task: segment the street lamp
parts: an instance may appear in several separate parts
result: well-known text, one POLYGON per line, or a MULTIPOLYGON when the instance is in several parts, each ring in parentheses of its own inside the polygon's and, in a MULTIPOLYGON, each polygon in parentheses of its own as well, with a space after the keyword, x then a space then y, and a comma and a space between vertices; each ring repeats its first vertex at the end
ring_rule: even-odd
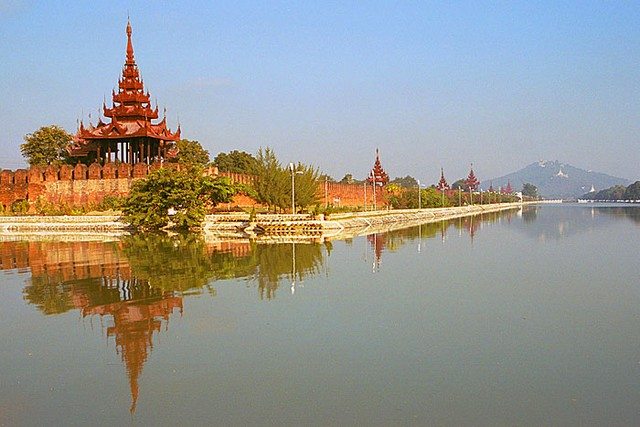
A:
POLYGON ((416 180, 418 185, 418 198, 419 206, 418 208, 420 211, 421 207, 421 191, 420 180, 416 180))
POLYGON ((367 209, 367 187, 366 178, 364 182, 363 181, 364 193, 364 210, 366 213, 367 209))
POLYGON ((289 166, 291 173, 291 198, 292 212, 295 216, 296 212, 295 201, 295 175, 297 174, 301 174, 304 172, 302 171, 296 171, 295 169, 295 165, 291 162, 290 161, 289 166))
POLYGON ((373 194, 373 202, 374 206, 373 210, 375 211, 377 210, 376 195, 376 184, 377 186, 375 172, 372 168, 371 173, 372 178, 373 194))

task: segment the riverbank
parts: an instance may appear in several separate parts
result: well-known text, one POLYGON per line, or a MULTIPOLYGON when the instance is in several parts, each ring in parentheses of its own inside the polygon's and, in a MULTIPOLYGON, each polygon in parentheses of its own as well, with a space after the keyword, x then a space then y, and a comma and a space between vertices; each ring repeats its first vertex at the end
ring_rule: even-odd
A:
MULTIPOLYGON (((339 238, 392 230, 420 224, 479 214, 513 209, 517 209, 532 202, 525 202, 441 208, 360 212, 333 214, 326 218, 311 219, 308 215, 281 215, 259 214, 252 219, 249 214, 235 213, 207 216, 203 225, 203 234, 226 238, 256 238, 260 236, 291 236, 339 238)), ((96 235, 106 235, 113 237, 129 234, 128 226, 116 215, 96 216, 12 216, 0 217, 0 240, 12 239, 21 236, 34 236, 51 237, 67 235, 87 236, 96 235)))
POLYGON ((353 237, 358 235, 389 231, 421 224, 498 211, 518 209, 532 201, 523 203, 509 203, 440 208, 393 210, 331 214, 328 218, 310 219, 308 215, 257 215, 253 221, 249 221, 249 216, 246 214, 208 215, 203 226, 205 236, 210 235, 232 238, 247 237, 274 237, 281 236, 320 237, 337 239, 353 237))

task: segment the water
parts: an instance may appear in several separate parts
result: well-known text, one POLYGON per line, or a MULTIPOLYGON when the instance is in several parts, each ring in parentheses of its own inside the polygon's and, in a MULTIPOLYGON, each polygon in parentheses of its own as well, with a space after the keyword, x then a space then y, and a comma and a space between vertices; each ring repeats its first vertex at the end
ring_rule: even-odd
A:
POLYGON ((194 238, 131 237, 112 242, 6 242, 0 244, 0 425, 154 424, 239 425, 637 425, 640 421, 640 374, 640 208, 564 206, 547 206, 451 221, 343 241, 313 243, 204 242, 194 238))

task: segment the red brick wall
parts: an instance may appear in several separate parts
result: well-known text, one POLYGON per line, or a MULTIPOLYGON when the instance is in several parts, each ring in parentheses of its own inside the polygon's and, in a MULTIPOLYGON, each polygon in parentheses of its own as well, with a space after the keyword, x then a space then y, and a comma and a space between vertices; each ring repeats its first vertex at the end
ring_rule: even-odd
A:
MULTIPOLYGON (((363 184, 350 184, 334 182, 327 182, 325 191, 325 183, 321 182, 318 189, 317 196, 323 206, 326 203, 335 207, 343 206, 350 207, 358 207, 365 205, 365 188, 363 184)), ((386 192, 383 187, 377 187, 375 199, 378 208, 386 206, 386 192)), ((366 207, 372 207, 374 203, 373 187, 369 184, 366 187, 366 207)))
MULTIPOLYGON (((57 205, 66 205, 80 207, 90 207, 101 203, 106 196, 124 197, 128 195, 133 181, 145 177, 149 172, 163 166, 159 164, 148 165, 140 163, 133 165, 112 163, 102 166, 96 163, 88 166, 79 164, 74 167, 66 165, 59 167, 49 166, 45 168, 33 167, 28 170, 22 169, 14 171, 4 170, 0 172, 0 202, 6 210, 14 201, 27 200, 33 204, 40 196, 44 201, 57 205)), ((321 182, 318 188, 317 196, 321 205, 327 204, 335 206, 359 207, 364 204, 364 186, 359 184, 327 183, 321 182)), ((216 167, 206 169, 205 174, 212 176, 224 176, 230 178, 232 182, 250 185, 255 177, 249 175, 225 172, 219 173, 216 167)), ((258 205, 254 200, 243 194, 238 194, 228 206, 250 207, 258 205)), ((386 193, 383 188, 377 187, 376 200, 378 207, 386 206, 386 193)), ((367 206, 373 206, 373 188, 369 185, 366 190, 367 206)), ((163 167, 179 168, 177 164, 165 163, 163 167)))

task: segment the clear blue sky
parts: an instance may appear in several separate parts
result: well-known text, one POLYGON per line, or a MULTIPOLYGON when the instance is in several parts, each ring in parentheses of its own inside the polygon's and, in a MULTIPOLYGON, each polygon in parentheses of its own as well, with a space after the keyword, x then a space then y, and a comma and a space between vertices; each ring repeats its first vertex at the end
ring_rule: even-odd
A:
POLYGON ((465 175, 472 161, 480 179, 494 178, 541 159, 562 161, 632 179, 640 177, 640 1, 591 2, 525 1, 486 2, 364 1, 306 2, 213 2, 135 1, 83 2, 0 0, 0 167, 15 168, 24 165, 19 150, 23 135, 53 122, 75 132, 76 120, 91 113, 94 119, 103 98, 116 84, 125 56, 127 11, 131 17, 135 55, 147 88, 166 111, 174 129, 179 116, 185 138, 198 139, 211 154, 238 149, 254 153, 261 146, 272 146, 281 160, 311 162, 339 180, 347 172, 362 178, 373 163, 375 148, 379 146, 383 164, 392 177, 409 174, 429 184, 436 180, 442 165, 450 181, 465 175))

